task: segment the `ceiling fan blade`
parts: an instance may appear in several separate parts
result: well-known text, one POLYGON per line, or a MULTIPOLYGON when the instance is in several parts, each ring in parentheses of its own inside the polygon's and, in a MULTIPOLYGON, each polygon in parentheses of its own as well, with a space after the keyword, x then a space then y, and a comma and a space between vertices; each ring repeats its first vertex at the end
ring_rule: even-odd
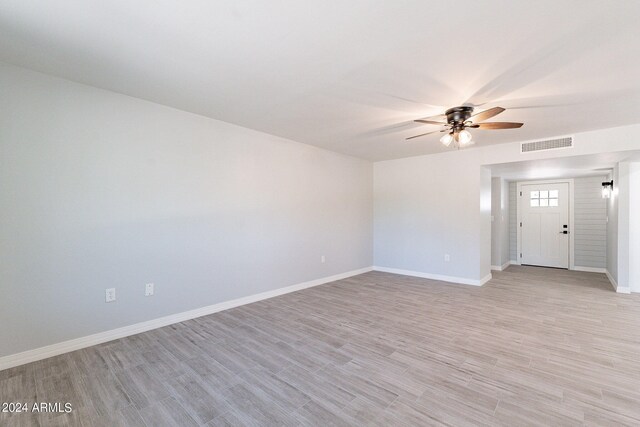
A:
POLYGON ((429 116, 421 118, 421 119, 428 120, 437 120, 446 121, 447 118, 445 114, 437 114, 435 115, 429 116))
POLYGON ((406 138, 406 140, 408 140, 424 136, 435 133, 444 132, 442 131, 431 131, 433 132, 429 132, 413 136, 406 138))
POLYGON ((476 114, 470 117, 470 120, 474 122, 475 123, 484 121, 493 117, 505 111, 505 108, 499 107, 494 107, 476 114))
POLYGON ((426 124, 443 125, 447 125, 447 123, 428 120, 418 119, 419 120, 414 120, 414 122, 424 123, 426 124))
POLYGON ((523 126, 523 123, 507 122, 487 122, 483 123, 473 124, 472 127, 480 129, 491 130, 502 129, 506 129, 519 128, 523 126))

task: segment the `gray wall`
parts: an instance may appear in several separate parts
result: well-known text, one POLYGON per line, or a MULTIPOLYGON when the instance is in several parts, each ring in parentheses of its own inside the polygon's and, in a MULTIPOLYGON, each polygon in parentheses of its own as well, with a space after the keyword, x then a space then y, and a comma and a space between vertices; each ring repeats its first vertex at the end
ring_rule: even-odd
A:
POLYGON ((0 64, 0 287, 0 356, 10 354, 188 310, 372 265, 372 164, 302 144, 148 102, 0 64), (104 289, 116 287, 117 302, 104 303, 104 289), (155 297, 144 297, 144 283, 155 282, 155 297))
POLYGON ((477 154, 472 150, 462 150, 430 155, 378 162, 374 163, 374 266, 474 280, 480 280, 490 273, 491 243, 491 171, 480 166, 477 154), (445 261, 444 254, 450 254, 450 261, 445 261))
POLYGON ((607 268, 607 202, 601 195, 602 187, 601 183, 606 180, 607 175, 591 177, 574 178, 574 204, 575 210, 574 214, 575 220, 574 228, 575 234, 574 238, 575 246, 574 261, 576 267, 607 268))

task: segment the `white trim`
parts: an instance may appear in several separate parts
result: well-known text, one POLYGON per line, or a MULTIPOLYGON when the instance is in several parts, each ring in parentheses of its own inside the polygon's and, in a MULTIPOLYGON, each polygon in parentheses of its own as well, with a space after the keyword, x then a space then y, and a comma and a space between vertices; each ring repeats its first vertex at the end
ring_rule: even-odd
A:
POLYGON ((511 265, 520 265, 520 263, 516 260, 510 260, 509 263, 511 265))
POLYGON ((587 267, 579 266, 574 266, 573 270, 578 271, 588 272, 599 273, 606 273, 606 269, 604 268, 587 267))
POLYGON ((605 269, 605 273, 610 282, 614 289, 615 290, 617 290, 617 286, 618 286, 616 281, 613 277, 608 270, 605 269))
POLYGON ((496 266, 492 265, 491 268, 491 270, 498 271, 502 271, 506 269, 512 263, 511 261, 507 261, 501 266, 496 266))
POLYGON ((619 287, 616 281, 613 277, 609 272, 609 271, 605 269, 605 273, 611 284, 613 288, 617 293, 630 294, 630 288, 627 288, 619 287))
POLYGON ((492 274, 490 273, 486 275, 486 276, 479 280, 477 287, 478 286, 482 286, 488 282, 492 279, 492 274))
POLYGON ((481 279, 472 279, 436 274, 421 272, 392 268, 378 266, 374 266, 372 270, 377 271, 410 276, 424 278, 446 282, 458 284, 477 286, 482 286, 492 278, 491 273, 481 279))
POLYGON ((562 183, 568 183, 569 187, 569 270, 575 270, 575 232, 574 228, 575 218, 574 205, 575 207, 574 194, 574 178, 567 178, 565 179, 533 180, 529 181, 520 181, 516 182, 516 203, 517 209, 516 228, 517 234, 516 238, 517 254, 518 259, 520 259, 519 254, 522 254, 521 240, 522 240, 520 223, 522 222, 522 206, 521 208, 522 197, 520 194, 522 190, 522 185, 532 185, 562 183))
POLYGON ((372 271, 372 267, 364 268, 289 286, 224 302, 143 322, 66 341, 6 356, 0 358, 0 371, 13 367, 55 356, 117 339, 140 333, 177 323, 259 301, 350 277, 372 271))

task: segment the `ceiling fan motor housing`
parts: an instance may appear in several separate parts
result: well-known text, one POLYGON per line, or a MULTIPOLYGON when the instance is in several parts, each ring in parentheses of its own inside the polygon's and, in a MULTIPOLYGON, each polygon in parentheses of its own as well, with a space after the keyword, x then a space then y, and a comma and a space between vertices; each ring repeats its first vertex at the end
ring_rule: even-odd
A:
POLYGON ((474 108, 469 106, 460 106, 454 107, 446 110, 445 114, 447 118, 447 122, 452 125, 461 125, 471 117, 474 108))

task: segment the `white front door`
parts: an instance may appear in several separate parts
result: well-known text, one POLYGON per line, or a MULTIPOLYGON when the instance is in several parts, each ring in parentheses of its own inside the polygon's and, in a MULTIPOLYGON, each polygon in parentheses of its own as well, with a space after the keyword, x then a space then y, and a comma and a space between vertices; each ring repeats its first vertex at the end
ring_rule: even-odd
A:
POLYGON ((553 183, 551 184, 522 184, 521 189, 522 193, 520 206, 521 210, 521 264, 562 268, 569 268, 569 183, 553 183))

